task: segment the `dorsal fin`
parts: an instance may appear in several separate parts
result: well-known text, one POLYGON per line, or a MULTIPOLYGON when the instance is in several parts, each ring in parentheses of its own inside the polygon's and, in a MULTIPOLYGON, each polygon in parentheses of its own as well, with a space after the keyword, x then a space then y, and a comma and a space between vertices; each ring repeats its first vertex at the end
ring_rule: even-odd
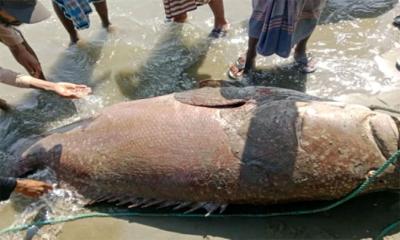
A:
POLYGON ((251 86, 243 88, 235 87, 225 87, 215 88, 207 87, 174 94, 175 99, 183 103, 198 106, 219 108, 222 107, 233 107, 240 106, 250 101, 256 102, 258 104, 262 104, 266 102, 283 100, 304 101, 311 101, 309 100, 319 101, 324 100, 304 93, 292 90, 272 87, 251 86))
POLYGON ((198 89, 177 93, 174 95, 175 99, 182 103, 196 106, 213 107, 232 107, 245 104, 247 101, 246 99, 234 98, 230 96, 225 96, 224 93, 226 91, 222 91, 221 92, 222 88, 214 88, 207 87, 198 89))

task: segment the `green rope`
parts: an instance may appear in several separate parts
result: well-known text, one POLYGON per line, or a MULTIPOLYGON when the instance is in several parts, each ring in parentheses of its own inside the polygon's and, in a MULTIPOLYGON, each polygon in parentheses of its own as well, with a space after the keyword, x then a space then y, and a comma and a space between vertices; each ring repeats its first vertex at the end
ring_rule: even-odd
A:
MULTIPOLYGON (((0 231, 0 236, 9 233, 13 233, 25 230, 34 226, 39 227, 47 225, 51 225, 84 219, 91 218, 129 217, 174 217, 197 218, 263 218, 281 216, 293 216, 313 214, 328 211, 346 202, 355 197, 362 192, 381 174, 391 165, 396 163, 400 157, 400 150, 399 150, 394 154, 379 168, 366 178, 366 180, 345 197, 327 206, 312 210, 303 210, 277 213, 263 214, 233 214, 227 215, 219 214, 206 216, 202 214, 165 213, 144 213, 132 212, 110 213, 95 213, 81 214, 74 216, 62 217, 50 219, 44 221, 40 221, 28 224, 24 224, 7 228, 0 231)), ((379 236, 383 236, 396 227, 400 222, 400 221, 388 226, 379 236)))
POLYGON ((389 225, 383 230, 381 232, 375 239, 376 240, 382 240, 387 234, 393 230, 398 227, 400 227, 400 219, 397 220, 397 221, 389 225))

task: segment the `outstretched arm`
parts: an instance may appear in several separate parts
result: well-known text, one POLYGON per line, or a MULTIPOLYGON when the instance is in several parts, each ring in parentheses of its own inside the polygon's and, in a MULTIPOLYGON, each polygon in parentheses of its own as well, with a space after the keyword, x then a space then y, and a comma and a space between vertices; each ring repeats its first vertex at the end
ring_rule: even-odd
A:
POLYGON ((85 85, 80 85, 71 83, 61 82, 55 83, 46 81, 28 76, 23 76, 23 81, 30 85, 30 87, 45 90, 52 91, 63 97, 68 98, 80 98, 86 96, 91 93, 91 88, 90 88, 85 85))
POLYGON ((91 93, 91 89, 85 85, 80 85, 71 83, 67 83, 61 82, 57 83, 45 81, 31 76, 19 74, 7 69, 0 68, 0 82, 10 85, 22 88, 34 88, 43 90, 52 91, 63 97, 70 98, 80 98, 85 96, 91 93))
POLYGON ((51 185, 41 181, 32 180, 28 179, 22 179, 8 178, 0 177, 0 201, 8 200, 11 194, 14 191, 28 197, 36 198, 39 197, 53 189, 51 185))
POLYGON ((16 184, 15 191, 16 192, 28 197, 37 198, 50 191, 53 189, 51 185, 41 181, 32 180, 28 179, 18 179, 16 184))

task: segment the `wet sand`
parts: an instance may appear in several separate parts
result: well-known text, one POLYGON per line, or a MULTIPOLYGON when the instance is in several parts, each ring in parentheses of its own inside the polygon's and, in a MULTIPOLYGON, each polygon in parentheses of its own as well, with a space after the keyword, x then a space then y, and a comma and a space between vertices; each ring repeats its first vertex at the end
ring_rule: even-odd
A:
MULTIPOLYGON (((54 15, 46 22, 31 26, 21 26, 25 36, 36 51, 49 78, 56 81, 71 81, 88 84, 93 87, 95 96, 88 99, 75 102, 75 113, 63 109, 60 116, 53 108, 67 109, 69 105, 53 97, 33 91, 1 86, 0 95, 14 105, 32 115, 33 128, 50 129, 89 115, 105 106, 122 101, 153 96, 196 87, 199 80, 212 79, 225 79, 227 66, 246 50, 246 24, 251 6, 249 0, 225 0, 227 16, 233 27, 226 40, 209 41, 207 35, 211 28, 212 19, 208 7, 203 7, 192 13, 189 23, 182 25, 164 25, 161 0, 139 1, 116 0, 108 3, 112 21, 119 29, 116 34, 108 35, 100 28, 96 14, 92 15, 92 28, 81 33, 88 43, 77 47, 68 47, 67 35, 54 15)), ((320 68, 316 74, 305 76, 300 74, 291 66, 291 59, 272 58, 257 58, 258 69, 253 84, 293 88, 321 97, 337 97, 343 101, 367 104, 383 103, 372 96, 386 99, 386 104, 400 111, 400 98, 396 93, 379 95, 400 86, 400 79, 395 76, 394 59, 398 54, 400 31, 391 26, 392 18, 400 13, 400 6, 391 9, 392 1, 364 2, 375 11, 367 13, 363 4, 355 8, 353 18, 343 13, 347 4, 358 1, 338 1, 340 7, 331 6, 326 16, 330 22, 319 26, 311 40, 310 49, 320 60, 320 68), (376 61, 376 57, 381 57, 381 66, 376 61)), ((223 219, 149 218, 115 219, 89 219, 42 229, 34 239, 221 239, 372 239, 387 225, 400 218, 400 195, 396 193, 378 193, 361 197, 331 211, 321 214, 307 216, 270 218, 266 219, 248 218, 223 219)), ((0 229, 15 223, 19 223, 32 218, 22 214, 20 208, 11 203, 0 204, 0 229)), ((24 72, 5 47, 0 46, 0 66, 24 72)), ((389 234, 386 239, 400 239, 400 228, 389 234)), ((8 235, 3 239, 21 239, 21 235, 8 235)), ((67 206, 60 215, 70 214, 67 206)), ((1 121, 0 128, 6 127, 1 121)), ((5 117, 0 114, 0 120, 5 117)), ((26 133, 28 137, 31 129, 26 133)))

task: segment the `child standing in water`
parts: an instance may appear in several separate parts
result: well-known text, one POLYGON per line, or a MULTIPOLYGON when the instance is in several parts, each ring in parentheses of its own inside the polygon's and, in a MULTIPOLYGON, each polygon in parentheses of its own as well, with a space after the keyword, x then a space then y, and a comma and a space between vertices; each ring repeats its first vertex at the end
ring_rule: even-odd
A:
POLYGON ((163 0, 165 11, 166 17, 176 22, 182 23, 186 21, 187 17, 187 12, 195 10, 199 6, 206 4, 210 6, 214 16, 214 27, 209 36, 217 38, 225 36, 227 32, 229 26, 224 14, 224 9, 223 0, 163 0))
POLYGON ((326 4, 326 0, 252 0, 253 10, 249 23, 249 33, 248 48, 246 57, 240 57, 235 64, 230 67, 228 73, 229 77, 236 79, 241 77, 255 67, 255 60, 257 53, 266 56, 276 54, 282 57, 287 58, 290 54, 291 50, 295 45, 294 59, 299 66, 301 71, 305 73, 310 73, 316 71, 316 62, 306 52, 307 43, 317 24, 323 8, 326 4))
POLYGON ((108 10, 106 0, 53 0, 54 9, 58 17, 69 34, 70 38, 71 44, 76 44, 79 40, 79 36, 77 30, 88 28, 90 27, 89 15, 92 11, 90 4, 92 2, 102 22, 102 26, 109 31, 111 31, 111 23, 108 16, 108 10))

